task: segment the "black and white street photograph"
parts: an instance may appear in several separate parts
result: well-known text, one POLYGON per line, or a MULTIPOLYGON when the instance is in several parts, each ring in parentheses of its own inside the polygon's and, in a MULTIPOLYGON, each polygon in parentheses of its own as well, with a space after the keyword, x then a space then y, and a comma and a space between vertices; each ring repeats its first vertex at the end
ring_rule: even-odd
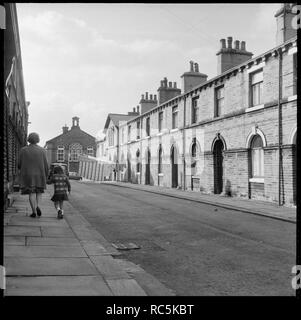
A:
MULTIPOLYGON (((167 297, 172 300, 181 297, 295 297, 300 288, 301 268, 297 259, 297 210, 299 203, 297 192, 297 34, 300 27, 300 6, 295 3, 3 3, 0 7, 0 29, 3 42, 3 96, 1 141, 3 148, 3 259, 0 268, 0 285, 4 298, 19 296, 56 296, 133 297, 147 297, 167 297)), ((157 315, 182 315, 185 320, 195 311, 194 303, 168 305, 162 303, 145 309, 128 304, 126 308, 113 303, 103 312, 112 319, 127 318, 153 319, 157 315)))

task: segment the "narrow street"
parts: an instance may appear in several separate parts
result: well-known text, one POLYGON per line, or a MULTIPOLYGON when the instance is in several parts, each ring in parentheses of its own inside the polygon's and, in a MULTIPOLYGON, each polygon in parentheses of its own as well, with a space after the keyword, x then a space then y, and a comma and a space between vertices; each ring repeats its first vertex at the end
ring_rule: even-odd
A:
POLYGON ((72 181, 72 191, 69 202, 111 243, 133 243, 141 248, 133 250, 121 250, 122 258, 139 265, 178 295, 294 295, 291 285, 291 270, 296 261, 295 254, 296 224, 286 222, 226 209, 218 208, 212 205, 201 204, 187 200, 173 198, 111 185, 72 181))

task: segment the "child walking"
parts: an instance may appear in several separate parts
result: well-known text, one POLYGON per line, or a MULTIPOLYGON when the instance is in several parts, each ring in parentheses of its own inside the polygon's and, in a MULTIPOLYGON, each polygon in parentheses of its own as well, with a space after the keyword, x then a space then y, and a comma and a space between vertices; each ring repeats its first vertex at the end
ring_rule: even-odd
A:
POLYGON ((64 201, 68 201, 67 188, 70 195, 71 190, 71 186, 68 178, 64 173, 63 168, 57 165, 54 169, 53 174, 49 182, 54 184, 54 194, 51 199, 53 202, 58 214, 57 217, 59 219, 63 219, 64 215, 63 206, 64 201))

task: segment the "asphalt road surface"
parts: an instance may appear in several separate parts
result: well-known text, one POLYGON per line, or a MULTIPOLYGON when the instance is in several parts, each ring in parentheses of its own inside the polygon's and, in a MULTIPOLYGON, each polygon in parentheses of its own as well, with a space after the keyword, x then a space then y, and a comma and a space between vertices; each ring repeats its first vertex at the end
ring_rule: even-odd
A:
POLYGON ((213 205, 201 204, 186 200, 173 198, 127 188, 103 184, 72 181, 72 193, 70 197, 70 203, 111 243, 134 243, 141 249, 122 251, 122 258, 139 265, 178 295, 182 296, 239 295, 295 295, 291 283, 292 275, 292 266, 296 264, 296 225, 291 223, 232 210, 218 208, 213 205))

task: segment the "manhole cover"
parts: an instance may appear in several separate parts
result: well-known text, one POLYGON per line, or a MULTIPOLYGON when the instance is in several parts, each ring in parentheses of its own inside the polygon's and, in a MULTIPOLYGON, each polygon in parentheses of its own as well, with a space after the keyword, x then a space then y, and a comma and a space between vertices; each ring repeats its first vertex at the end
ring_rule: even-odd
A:
POLYGON ((115 242, 111 244, 118 250, 131 250, 140 249, 143 251, 164 251, 166 250, 153 241, 146 239, 142 239, 131 241, 133 240, 128 239, 127 241, 121 240, 115 240, 115 242))
POLYGON ((121 243, 117 242, 119 243, 112 243, 113 246, 118 250, 133 250, 140 249, 140 246, 136 245, 136 244, 131 242, 125 243, 121 243))

